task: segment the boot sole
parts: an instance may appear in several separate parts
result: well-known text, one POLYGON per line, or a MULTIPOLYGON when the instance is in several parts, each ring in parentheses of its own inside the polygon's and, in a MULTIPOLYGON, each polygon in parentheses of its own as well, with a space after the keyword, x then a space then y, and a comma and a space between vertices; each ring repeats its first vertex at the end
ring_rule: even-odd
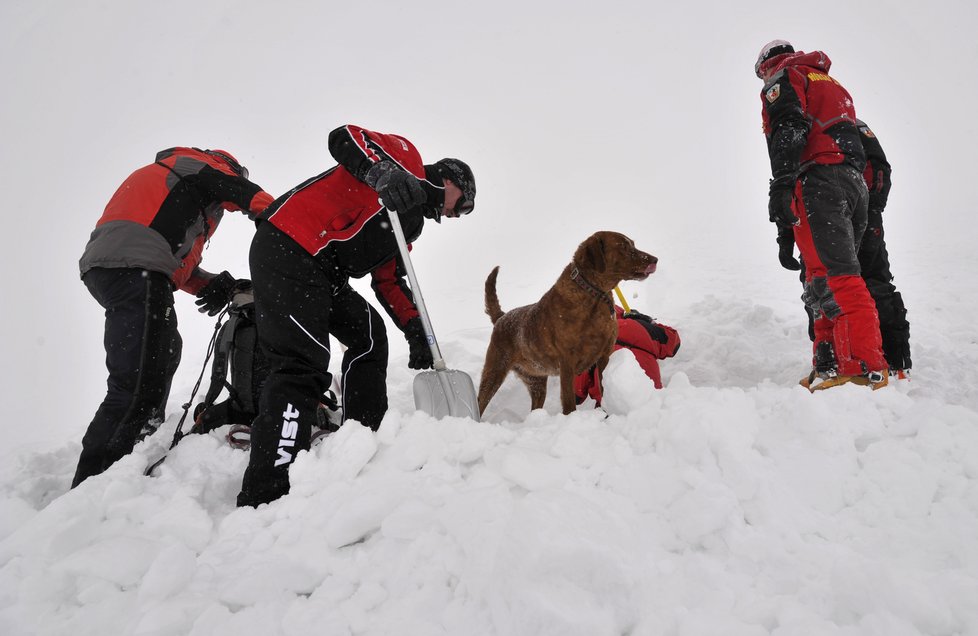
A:
POLYGON ((871 382, 868 378, 861 376, 838 376, 829 379, 813 387, 808 387, 811 392, 828 389, 848 383, 852 383, 861 386, 869 386, 875 391, 888 385, 888 378, 885 374, 880 382, 871 382))

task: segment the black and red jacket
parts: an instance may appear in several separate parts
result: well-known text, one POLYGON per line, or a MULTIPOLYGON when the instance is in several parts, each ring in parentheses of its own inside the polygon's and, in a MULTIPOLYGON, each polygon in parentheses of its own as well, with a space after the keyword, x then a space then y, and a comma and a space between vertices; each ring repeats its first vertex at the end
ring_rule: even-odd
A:
POLYGON ((800 52, 786 55, 778 61, 761 93, 763 128, 767 138, 773 178, 797 176, 813 163, 829 165, 847 163, 862 172, 865 166, 865 156, 856 125, 856 117, 852 99, 844 87, 828 74, 831 62, 827 55, 819 51, 808 53, 800 52))
POLYGON ((253 219, 272 202, 272 196, 234 170, 226 162, 197 148, 176 147, 159 152, 155 162, 133 172, 121 185, 109 201, 91 236, 79 264, 82 276, 91 268, 138 268, 164 273, 170 277, 175 287, 196 294, 213 276, 199 268, 205 243, 215 231, 225 210, 242 211, 253 219))
POLYGON ((863 122, 857 119, 856 123, 860 135, 860 139, 866 156, 866 166, 863 174, 869 191, 869 206, 870 210, 882 212, 886 205, 891 184, 891 167, 878 139, 871 129, 863 122))
MULTIPOLYGON (((361 277, 369 273, 378 299, 397 324, 403 328, 410 319, 419 316, 411 292, 404 280, 405 273, 385 209, 379 200, 377 192, 364 182, 370 168, 382 161, 390 161, 422 180, 426 178, 422 158, 413 144, 401 136, 370 131, 350 123, 332 131, 329 136, 329 150, 338 165, 304 182, 278 198, 261 216, 291 238, 319 261, 342 276, 361 277)), ((419 209, 399 213, 406 239, 410 242, 420 235, 425 220, 419 209)))

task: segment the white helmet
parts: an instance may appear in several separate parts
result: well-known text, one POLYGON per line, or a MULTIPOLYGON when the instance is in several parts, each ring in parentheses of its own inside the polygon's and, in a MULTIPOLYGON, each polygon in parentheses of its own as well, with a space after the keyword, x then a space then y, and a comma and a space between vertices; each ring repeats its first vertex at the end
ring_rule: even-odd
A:
POLYGON ((762 47, 755 64, 755 73, 758 77, 763 79, 763 75, 761 69, 762 64, 768 60, 781 55, 795 52, 794 48, 790 43, 785 40, 776 39, 768 43, 762 47))

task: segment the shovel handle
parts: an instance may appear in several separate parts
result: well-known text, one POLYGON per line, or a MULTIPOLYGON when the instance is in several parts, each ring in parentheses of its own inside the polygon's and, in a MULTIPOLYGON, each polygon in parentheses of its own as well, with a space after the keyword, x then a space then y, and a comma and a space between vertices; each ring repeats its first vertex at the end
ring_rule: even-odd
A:
POLYGON ((435 370, 445 370, 446 366, 438 345, 410 257, 407 245, 397 212, 387 210, 388 215, 399 250, 403 260, 414 298, 430 348, 433 358, 433 366, 435 370))
POLYGON ((614 290, 623 308, 626 313, 630 312, 630 308, 620 288, 616 284, 614 290))

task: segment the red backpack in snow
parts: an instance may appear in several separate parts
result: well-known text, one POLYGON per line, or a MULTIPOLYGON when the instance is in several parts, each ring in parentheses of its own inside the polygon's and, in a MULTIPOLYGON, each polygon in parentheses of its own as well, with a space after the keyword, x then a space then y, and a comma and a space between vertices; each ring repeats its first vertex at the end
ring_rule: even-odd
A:
MULTIPOLYGON (((661 376, 658 361, 675 355, 681 344, 678 332, 673 328, 657 322, 651 317, 636 311, 625 312, 621 307, 615 307, 619 331, 614 350, 625 348, 632 352, 641 367, 657 389, 662 388, 661 376)), ((595 367, 578 375, 573 382, 578 405, 590 396, 599 406, 603 393, 600 375, 595 367)))

